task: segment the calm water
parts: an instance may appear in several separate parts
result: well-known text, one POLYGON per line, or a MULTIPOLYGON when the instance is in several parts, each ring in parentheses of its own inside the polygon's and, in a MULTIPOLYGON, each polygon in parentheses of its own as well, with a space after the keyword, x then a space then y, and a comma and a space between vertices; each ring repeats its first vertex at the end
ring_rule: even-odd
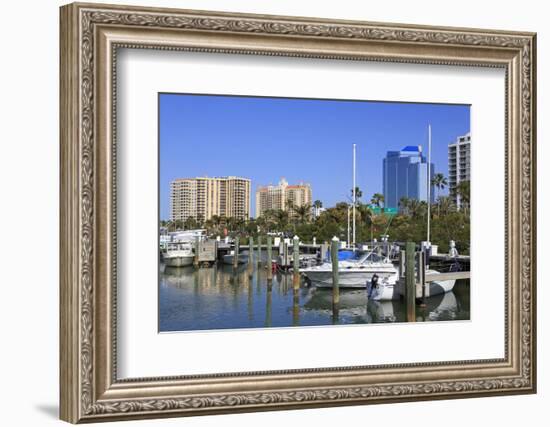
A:
MULTIPOLYGON (((340 311, 335 321, 332 310, 332 290, 308 287, 302 282, 298 294, 293 293, 292 274, 274 275, 271 289, 267 287, 266 270, 261 268, 250 273, 246 265, 241 267, 234 273, 230 265, 218 265, 213 267, 197 269, 191 266, 182 268, 167 268, 160 275, 159 306, 160 332, 217 329, 252 328, 346 324, 358 324, 406 321, 406 307, 402 301, 367 301, 365 290, 340 290, 340 311)), ((469 280, 457 281, 452 292, 428 298, 426 308, 416 307, 417 321, 433 321, 466 320, 470 319, 470 303, 469 280)))

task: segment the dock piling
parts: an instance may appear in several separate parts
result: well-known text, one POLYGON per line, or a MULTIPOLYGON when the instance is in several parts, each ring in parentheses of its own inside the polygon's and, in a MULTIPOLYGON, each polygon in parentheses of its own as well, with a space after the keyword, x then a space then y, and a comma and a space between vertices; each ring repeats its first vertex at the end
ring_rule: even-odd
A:
POLYGON ((254 255, 254 241, 252 236, 249 236, 249 264, 251 264, 253 263, 254 255))
POLYGON ((427 264, 426 259, 428 254, 424 251, 419 252, 418 272, 419 270, 419 283, 421 287, 422 296, 421 305, 422 309, 426 307, 426 299, 427 295, 426 284, 426 272, 427 264))
POLYGON ((253 277, 254 264, 253 266, 254 258, 254 241, 252 236, 249 236, 249 254, 248 271, 249 277, 253 277))
POLYGON ((195 268, 198 268, 199 266, 199 255, 200 245, 199 238, 198 235, 195 239, 194 250, 194 255, 193 264, 195 268))
POLYGON ((233 266, 234 270, 236 270, 238 266, 239 248, 239 236, 235 237, 234 250, 233 262, 233 266))
POLYGON ((293 287, 296 292, 299 288, 300 284, 299 261, 299 238, 296 234, 293 239, 293 287))
POLYGON ((406 242, 405 261, 405 295, 407 310, 407 322, 414 322, 416 317, 416 309, 415 305, 416 293, 415 260, 415 242, 406 242))
POLYGON ((273 277, 272 276, 272 240, 271 236, 267 236, 267 270, 268 268, 267 274, 267 278, 268 282, 271 282, 273 277))
POLYGON ((258 254, 257 259, 256 261, 258 265, 261 265, 261 248, 262 240, 260 235, 258 235, 258 254))
POLYGON ((338 254, 339 240, 336 236, 332 238, 331 247, 331 252, 332 274, 332 291, 333 321, 337 320, 338 316, 340 299, 339 288, 338 254))

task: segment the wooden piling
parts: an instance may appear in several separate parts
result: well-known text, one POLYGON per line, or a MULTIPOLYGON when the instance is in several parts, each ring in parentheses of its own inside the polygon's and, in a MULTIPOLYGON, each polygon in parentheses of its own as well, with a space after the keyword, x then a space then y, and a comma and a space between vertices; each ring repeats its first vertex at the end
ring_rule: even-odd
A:
POLYGON ((256 263, 259 265, 261 265, 261 237, 259 234, 258 239, 258 251, 256 263))
POLYGON ((293 288, 296 292, 299 289, 300 285, 299 261, 299 240, 298 236, 294 236, 293 241, 293 288))
POLYGON ((253 261, 254 263, 254 244, 253 237, 249 235, 249 251, 248 270, 248 274, 250 278, 253 276, 254 266, 253 261))
POLYGON ((195 239, 194 250, 194 255, 193 264, 195 268, 198 268, 199 266, 199 255, 200 245, 199 238, 198 235, 195 239))
POLYGON ((285 269, 288 269, 288 244, 289 243, 285 242, 283 244, 283 263, 285 267, 285 269))
POLYGON ((407 322, 414 322, 416 319, 416 309, 415 305, 416 293, 415 261, 415 242, 406 242, 405 259, 405 295, 407 311, 407 322))
POLYGON ((250 236, 249 239, 249 264, 251 265, 253 264, 254 254, 254 241, 252 236, 250 236))
POLYGON ((405 251, 401 250, 399 252, 398 268, 399 272, 399 279, 401 279, 404 277, 405 269, 405 251))
POLYGON ((333 284, 332 289, 332 296, 333 316, 338 316, 340 298, 339 289, 339 280, 338 259, 338 255, 339 241, 337 237, 333 237, 331 245, 331 252, 332 274, 332 280, 333 284))
POLYGON ((297 289, 296 288, 293 292, 293 311, 292 322, 293 326, 299 326, 299 293, 297 289))
POLYGON ((267 270, 268 268, 267 275, 267 279, 269 282, 272 281, 273 276, 272 275, 272 240, 271 236, 267 236, 267 270))
POLYGON ((265 327, 271 327, 272 325, 272 290, 271 286, 268 281, 268 287, 266 293, 266 308, 265 327))
POLYGON ((422 297, 421 307, 424 308, 427 306, 426 299, 427 295, 426 282, 426 275, 427 261, 426 263, 427 254, 424 250, 419 253, 419 282, 421 287, 422 297))
POLYGON ((235 237, 234 249, 233 264, 233 268, 236 270, 238 266, 239 248, 239 236, 235 237))

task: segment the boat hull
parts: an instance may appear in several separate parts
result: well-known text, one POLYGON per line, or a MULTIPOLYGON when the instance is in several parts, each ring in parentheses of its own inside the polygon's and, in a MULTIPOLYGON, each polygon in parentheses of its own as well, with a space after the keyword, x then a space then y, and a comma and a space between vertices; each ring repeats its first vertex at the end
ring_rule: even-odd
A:
MULTIPOLYGON (((233 265, 234 261, 234 255, 230 254, 228 254, 223 256, 223 263, 229 265, 233 265)), ((248 261, 249 255, 247 254, 241 254, 238 256, 237 263, 240 264, 246 264, 248 261)))
POLYGON ((194 259, 194 255, 188 255, 174 256, 168 257, 165 255, 163 259, 164 264, 168 267, 182 267, 192 265, 194 259))
MULTIPOLYGON (((339 287, 346 288, 361 288, 366 289, 368 283, 376 273, 380 279, 389 278, 395 274, 395 273, 382 270, 378 271, 374 270, 365 271, 349 270, 351 271, 340 270, 338 276, 339 287)), ((332 271, 326 271, 303 271, 303 274, 310 280, 313 285, 320 287, 332 288, 333 285, 332 280, 332 271)))
POLYGON ((397 276, 391 280, 379 280, 377 287, 373 288, 370 280, 367 285, 367 291, 369 300, 378 301, 388 301, 397 300, 401 297, 397 281, 397 276))

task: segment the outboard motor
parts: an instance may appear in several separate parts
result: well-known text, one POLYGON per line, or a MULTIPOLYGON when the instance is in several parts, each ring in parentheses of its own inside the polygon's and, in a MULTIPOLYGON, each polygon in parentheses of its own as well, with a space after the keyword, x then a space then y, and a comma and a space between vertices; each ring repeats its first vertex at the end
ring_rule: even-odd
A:
POLYGON ((369 282, 367 282, 368 299, 369 298, 371 298, 372 294, 375 289, 378 289, 378 283, 379 277, 377 274, 373 274, 373 275, 370 282, 370 288, 369 286, 369 282))

